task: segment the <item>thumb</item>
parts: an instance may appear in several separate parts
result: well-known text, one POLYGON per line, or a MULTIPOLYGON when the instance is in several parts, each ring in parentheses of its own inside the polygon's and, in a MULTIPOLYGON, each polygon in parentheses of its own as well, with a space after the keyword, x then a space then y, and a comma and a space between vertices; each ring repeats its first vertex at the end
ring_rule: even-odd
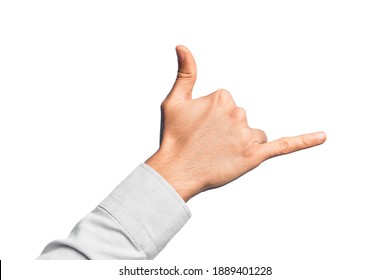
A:
POLYGON ((178 59, 178 70, 177 77, 172 89, 169 94, 167 98, 173 99, 179 101, 188 100, 192 98, 192 92, 196 79, 197 74, 196 65, 195 61, 191 53, 185 46, 180 45, 176 47, 176 51, 178 59))

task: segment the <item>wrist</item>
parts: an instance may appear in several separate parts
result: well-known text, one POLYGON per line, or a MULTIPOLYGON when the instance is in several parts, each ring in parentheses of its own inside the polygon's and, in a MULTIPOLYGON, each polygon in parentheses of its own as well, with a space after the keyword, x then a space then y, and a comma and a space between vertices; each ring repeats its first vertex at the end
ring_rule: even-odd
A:
POLYGON ((182 163, 179 159, 166 155, 160 150, 159 150, 147 160, 144 162, 149 166, 157 172, 172 186, 185 202, 202 191, 202 185, 200 182, 199 178, 193 170, 186 168, 186 164, 182 163))

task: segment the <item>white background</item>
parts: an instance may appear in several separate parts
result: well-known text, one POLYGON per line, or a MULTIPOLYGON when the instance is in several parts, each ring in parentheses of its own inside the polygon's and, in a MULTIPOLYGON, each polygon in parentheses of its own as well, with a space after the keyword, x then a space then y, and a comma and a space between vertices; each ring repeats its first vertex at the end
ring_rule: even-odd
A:
POLYGON ((229 89, 238 105, 246 109, 250 126, 263 129, 270 139, 322 130, 328 134, 328 141, 322 146, 268 161, 255 170, 225 187, 199 195, 188 203, 193 217, 154 262, 212 265, 254 264, 272 266, 274 271, 273 279, 390 279, 390 249, 389 134, 390 52, 390 9, 388 1, 79 1, 0 1, 0 256, 11 267, 18 267, 18 261, 35 259, 50 240, 66 237, 76 222, 90 211, 141 162, 145 161, 158 147, 160 114, 159 106, 173 84, 177 68, 174 46, 184 43, 193 53, 198 63, 198 78, 193 97, 208 94, 219 88, 229 89))

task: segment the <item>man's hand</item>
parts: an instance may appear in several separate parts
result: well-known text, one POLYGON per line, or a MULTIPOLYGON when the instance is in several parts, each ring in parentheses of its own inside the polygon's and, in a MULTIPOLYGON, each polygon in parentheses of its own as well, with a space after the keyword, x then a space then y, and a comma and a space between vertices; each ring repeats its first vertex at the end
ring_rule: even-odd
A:
POLYGON ((245 110, 236 106, 230 93, 222 89, 216 91, 209 95, 192 100, 192 92, 196 79, 196 63, 190 51, 185 46, 177 46, 176 50, 178 58, 179 67, 176 81, 172 89, 162 104, 161 138, 160 149, 145 162, 154 169, 171 184, 185 201, 205 190, 222 186, 232 181, 258 166, 264 161, 273 157, 290 153, 324 143, 326 139, 325 133, 321 132, 282 138, 268 143, 266 135, 262 130, 250 128, 248 125, 245 110))

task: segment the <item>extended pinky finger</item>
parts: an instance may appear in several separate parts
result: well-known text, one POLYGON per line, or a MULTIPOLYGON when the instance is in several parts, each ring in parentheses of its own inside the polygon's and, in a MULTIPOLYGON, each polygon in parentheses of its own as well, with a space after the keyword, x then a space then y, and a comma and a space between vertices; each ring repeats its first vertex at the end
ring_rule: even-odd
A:
POLYGON ((286 137, 263 144, 259 144, 258 149, 259 156, 261 161, 264 161, 273 157, 287 154, 301 150, 319 145, 325 142, 326 138, 326 134, 323 132, 318 132, 312 133, 293 137, 286 137))

